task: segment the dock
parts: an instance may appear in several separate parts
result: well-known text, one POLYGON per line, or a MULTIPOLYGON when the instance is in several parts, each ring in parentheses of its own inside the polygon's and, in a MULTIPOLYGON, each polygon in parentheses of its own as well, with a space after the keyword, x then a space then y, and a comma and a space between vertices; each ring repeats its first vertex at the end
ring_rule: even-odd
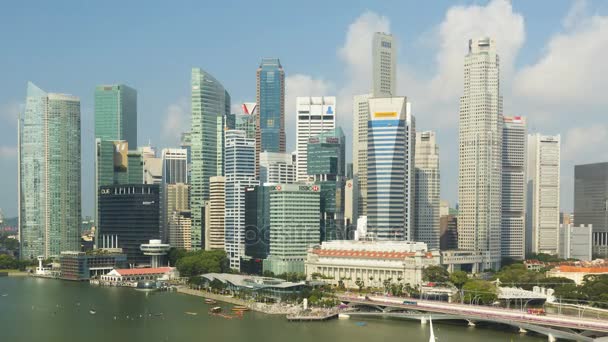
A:
POLYGON ((321 315, 317 314, 309 315, 305 314, 301 314, 287 315, 286 317, 288 321, 293 322, 318 322, 325 321, 333 319, 336 319, 338 316, 338 312, 330 312, 332 313, 322 314, 321 315))

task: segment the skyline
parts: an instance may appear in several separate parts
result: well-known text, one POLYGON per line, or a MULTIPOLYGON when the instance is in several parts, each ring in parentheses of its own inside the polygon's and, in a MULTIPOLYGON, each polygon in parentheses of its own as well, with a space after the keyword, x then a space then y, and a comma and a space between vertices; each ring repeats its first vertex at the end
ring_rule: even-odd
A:
MULTIPOLYGON (((51 92, 69 93, 80 97, 82 104, 83 215, 91 215, 93 204, 93 162, 94 140, 93 97, 95 86, 102 84, 124 83, 138 90, 138 116, 139 145, 147 144, 149 137, 161 137, 151 142, 160 150, 164 147, 178 147, 180 133, 190 125, 189 92, 190 67, 200 67, 214 75, 231 94, 234 112, 242 102, 255 100, 255 71, 262 58, 268 56, 280 58, 286 74, 286 110, 287 152, 295 150, 295 96, 336 96, 340 110, 337 125, 342 127, 347 137, 347 160, 352 161, 352 95, 369 92, 370 76, 371 44, 366 44, 374 31, 391 32, 398 43, 398 95, 410 99, 419 131, 436 130, 441 152, 442 196, 454 206, 457 195, 457 167, 458 97, 462 95, 462 67, 468 39, 488 34, 495 39, 501 59, 501 81, 505 115, 525 116, 529 120, 530 133, 561 134, 564 140, 562 148, 562 209, 572 210, 574 164, 606 161, 608 154, 601 146, 608 137, 608 119, 601 115, 607 104, 600 94, 608 81, 599 79, 605 74, 600 51, 608 50, 608 41, 595 38, 608 36, 607 6, 598 2, 553 2, 543 24, 555 27, 552 31, 537 22, 541 5, 515 2, 512 8, 506 1, 493 1, 479 5, 452 6, 447 12, 444 3, 438 9, 422 5, 419 18, 412 16, 414 27, 408 30, 396 17, 386 17, 401 5, 371 8, 347 7, 336 19, 335 29, 321 32, 327 39, 317 41, 320 47, 332 46, 330 64, 316 54, 293 54, 286 43, 299 44, 298 38, 308 30, 285 30, 252 50, 246 41, 251 33, 238 35, 228 24, 217 40, 226 35, 237 40, 236 48, 212 57, 204 49, 196 53, 183 52, 174 54, 185 58, 169 68, 144 48, 124 47, 120 40, 110 45, 114 50, 125 49, 152 61, 127 60, 122 64, 113 59, 100 63, 100 56, 62 55, 70 50, 52 49, 39 66, 29 58, 14 60, 23 53, 8 54, 0 57, 0 65, 10 65, 0 89, 0 159, 2 166, 0 185, 4 190, 0 205, 7 216, 15 216, 17 202, 16 115, 25 99, 25 84, 28 79, 51 92), (566 68, 558 68, 546 57, 554 54, 566 68), (153 75, 152 80, 136 73, 144 71, 153 75), (69 75, 64 71, 67 66, 74 70, 69 75), (540 79, 546 79, 546 83, 534 83, 540 79), (565 120, 576 116, 576 122, 565 120), (484 21, 474 22, 483 16, 484 21)), ((20 19, 18 8, 14 18, 5 18, 0 25, 4 32, 13 32, 18 37, 10 38, 8 51, 23 51, 27 56, 40 54, 43 45, 25 52, 18 38, 34 46, 38 37, 31 37, 32 31, 18 32, 3 26, 20 19)), ((181 30, 164 36, 164 44, 185 32, 181 30)), ((81 53, 97 54, 98 48, 88 50, 85 43, 81 53)), ((70 27, 76 39, 81 33, 75 23, 70 27)), ((177 41, 187 50, 186 37, 177 41)), ((150 20, 154 13, 148 13, 142 21, 150 20)), ((262 26, 261 30, 266 35, 271 28, 262 26)), ((132 13, 133 8, 126 8, 123 14, 132 13)), ((27 12, 36 18, 35 10, 27 12)), ((170 47, 161 43, 157 48, 170 47)), ((61 24, 57 31, 67 28, 61 24)), ((209 44, 217 44, 214 38, 209 44)))

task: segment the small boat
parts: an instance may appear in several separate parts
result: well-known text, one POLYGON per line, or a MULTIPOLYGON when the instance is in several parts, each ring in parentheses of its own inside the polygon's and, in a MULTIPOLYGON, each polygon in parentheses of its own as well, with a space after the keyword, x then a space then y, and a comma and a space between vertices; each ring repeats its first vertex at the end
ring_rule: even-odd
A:
POLYGON ((92 309, 88 311, 90 312, 89 313, 93 315, 96 314, 96 310, 92 309))
POLYGON ((250 309, 248 307, 244 306, 236 306, 232 308, 232 311, 236 312, 240 312, 249 311, 250 309))
POLYGON ((367 323, 365 322, 356 322, 356 325, 362 327, 367 325, 367 323))
POLYGON ((197 315, 197 313, 195 312, 185 312, 185 314, 190 315, 197 315))
POLYGON ((210 313, 220 313, 222 310, 222 308, 218 306, 219 307, 214 307, 209 310, 210 313))
POLYGON ((350 317, 350 315, 341 313, 338 315, 338 319, 349 319, 350 317))
POLYGON ((204 302, 207 304, 215 304, 218 302, 214 300, 209 298, 205 298, 204 302))
POLYGON ((2 297, 6 297, 9 295, 5 293, 6 294, 2 294, 2 297))

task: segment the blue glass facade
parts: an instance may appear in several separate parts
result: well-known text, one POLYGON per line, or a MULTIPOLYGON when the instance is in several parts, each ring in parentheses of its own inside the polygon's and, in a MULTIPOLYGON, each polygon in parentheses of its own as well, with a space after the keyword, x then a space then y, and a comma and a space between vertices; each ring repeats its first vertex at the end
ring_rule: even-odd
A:
POLYGON ((284 72, 279 60, 275 58, 264 58, 261 63, 257 71, 257 99, 259 114, 258 119, 257 152, 285 152, 284 107, 285 81, 284 72))

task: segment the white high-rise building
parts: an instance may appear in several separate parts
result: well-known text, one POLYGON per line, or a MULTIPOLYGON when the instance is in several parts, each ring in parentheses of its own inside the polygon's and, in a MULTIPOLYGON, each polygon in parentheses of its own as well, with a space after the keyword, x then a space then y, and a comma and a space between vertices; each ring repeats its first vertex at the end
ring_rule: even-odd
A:
POLYGON ((495 41, 489 37, 469 40, 469 53, 465 56, 464 71, 464 92, 460 100, 459 135, 459 188, 458 249, 485 252, 485 265, 497 269, 500 265, 501 253, 500 249, 502 158, 502 99, 499 89, 499 58, 497 54, 495 41))
POLYGON ((547 136, 536 133, 528 136, 527 177, 527 201, 528 206, 526 228, 528 237, 527 244, 528 251, 532 253, 545 253, 554 255, 558 254, 559 250, 560 176, 560 136, 547 136))
POLYGON ((320 134, 320 133, 334 129, 336 124, 336 97, 331 96, 327 97, 296 97, 297 125, 297 180, 302 182, 309 180, 307 173, 307 148, 309 139, 320 134))
POLYGON ((368 126, 368 196, 367 219, 367 236, 372 239, 385 240, 413 240, 414 178, 415 128, 414 119, 411 113, 410 106, 405 97, 394 97, 390 98, 369 98, 369 106, 370 116, 368 126))
POLYGON ((260 184, 269 183, 292 184, 296 182, 296 166, 293 161, 292 153, 268 152, 266 151, 259 154, 259 164, 260 184))
POLYGON ((353 161, 353 169, 355 193, 355 211, 353 219, 355 223, 359 216, 367 216, 367 144, 369 109, 369 105, 368 101, 371 96, 368 94, 355 96, 353 102, 353 145, 352 149, 353 161))
POLYGON ((503 121, 502 168, 502 207, 501 230, 501 252, 503 258, 510 258, 520 260, 525 259, 525 221, 526 199, 526 175, 527 131, 525 118, 519 116, 509 117, 505 116, 503 121))
POLYGON ((210 197, 206 204, 206 209, 208 208, 205 217, 206 236, 205 241, 205 250, 224 250, 225 246, 224 238, 225 220, 225 177, 221 176, 217 176, 213 177, 210 177, 210 197))
POLYGON ((429 249, 439 249, 440 245, 440 181, 439 158, 439 148, 436 142, 436 137, 435 132, 429 131, 416 133, 415 156, 415 218, 415 241, 425 242, 429 249))
POLYGON ((391 34, 376 32, 373 37, 372 50, 373 76, 372 95, 375 97, 391 97, 396 96, 396 45, 391 34))
POLYGON ((224 219, 225 245, 225 249, 232 269, 239 270, 241 257, 245 255, 245 189, 259 184, 255 177, 256 172, 255 165, 256 141, 246 137, 246 132, 241 130, 227 130, 225 133, 225 151, 224 155, 225 185, 225 215, 224 219))

